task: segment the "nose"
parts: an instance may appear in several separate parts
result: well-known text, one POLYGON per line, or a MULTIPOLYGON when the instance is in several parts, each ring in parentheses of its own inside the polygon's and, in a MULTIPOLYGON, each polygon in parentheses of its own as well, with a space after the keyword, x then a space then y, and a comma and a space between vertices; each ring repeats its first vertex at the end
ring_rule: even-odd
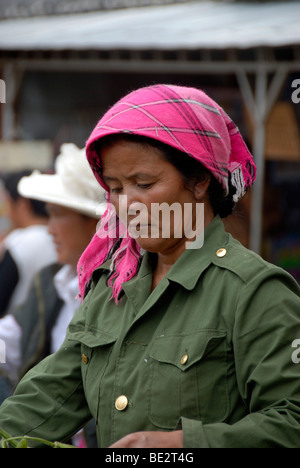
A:
POLYGON ((58 222, 56 218, 50 214, 47 227, 48 232, 53 238, 54 239, 57 237, 59 228, 58 222))
POLYGON ((47 226, 47 229, 49 234, 52 235, 53 235, 54 231, 53 227, 54 229, 54 225, 53 220, 50 215, 47 226))
POLYGON ((123 194, 119 196, 118 202, 118 206, 117 211, 118 211, 118 215, 122 222, 126 224, 136 217, 137 216, 137 212, 140 212, 143 206, 143 204, 137 201, 133 201, 134 199, 135 198, 130 198, 125 194, 123 194))
POLYGON ((122 222, 126 225, 139 216, 140 221, 142 220, 146 223, 148 219, 147 209, 146 205, 142 203, 135 191, 131 190, 126 191, 124 190, 122 195, 119 196, 118 203, 118 209, 117 207, 118 215, 122 222))
POLYGON ((122 192, 123 193, 118 196, 117 204, 115 204, 115 209, 119 212, 119 216, 126 213, 128 216, 129 212, 129 207, 132 205, 141 201, 139 198, 136 188, 131 184, 127 184, 123 186, 122 192))

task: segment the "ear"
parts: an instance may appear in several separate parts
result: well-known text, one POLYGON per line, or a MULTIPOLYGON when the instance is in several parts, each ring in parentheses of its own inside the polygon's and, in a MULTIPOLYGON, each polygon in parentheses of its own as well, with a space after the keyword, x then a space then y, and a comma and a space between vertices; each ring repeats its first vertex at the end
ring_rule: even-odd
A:
POLYGON ((198 201, 202 200, 203 202, 206 197, 207 192, 211 181, 211 175, 207 173, 206 173, 201 181, 195 183, 194 188, 194 195, 196 200, 198 201))

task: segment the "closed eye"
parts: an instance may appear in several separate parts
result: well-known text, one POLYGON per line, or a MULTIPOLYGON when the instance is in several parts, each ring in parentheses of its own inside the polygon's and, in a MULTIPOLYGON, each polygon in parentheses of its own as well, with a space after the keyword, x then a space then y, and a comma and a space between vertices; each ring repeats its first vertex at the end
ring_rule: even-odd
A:
POLYGON ((110 193, 115 194, 120 194, 122 192, 122 188, 121 187, 118 187, 114 188, 109 188, 110 193))
POLYGON ((153 184, 151 183, 147 183, 149 184, 137 184, 137 187, 141 189, 146 189, 150 188, 153 184))

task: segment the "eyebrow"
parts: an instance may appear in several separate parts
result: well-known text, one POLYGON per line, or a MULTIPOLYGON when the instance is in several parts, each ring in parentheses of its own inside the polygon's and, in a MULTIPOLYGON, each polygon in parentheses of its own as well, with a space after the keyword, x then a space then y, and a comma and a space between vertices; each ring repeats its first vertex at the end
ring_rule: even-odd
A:
POLYGON ((63 207, 54 203, 46 203, 46 204, 45 208, 48 215, 54 214, 60 212, 61 212, 62 208, 63 207))
POLYGON ((115 178, 108 176, 104 176, 103 174, 103 180, 106 182, 117 180, 117 178, 115 178))
MULTIPOLYGON (((127 179, 141 178, 152 179, 153 177, 153 175, 152 174, 140 173, 133 173, 128 176, 127 179)), ((103 180, 106 182, 114 181, 118 180, 118 177, 104 176, 103 174, 103 180)))

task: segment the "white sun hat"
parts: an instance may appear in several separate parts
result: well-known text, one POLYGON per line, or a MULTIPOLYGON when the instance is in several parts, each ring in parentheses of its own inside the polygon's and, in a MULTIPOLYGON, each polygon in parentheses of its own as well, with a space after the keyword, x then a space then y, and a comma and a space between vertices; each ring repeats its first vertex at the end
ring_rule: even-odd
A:
POLYGON ((55 163, 55 174, 43 174, 36 170, 29 176, 22 178, 18 185, 18 190, 21 195, 25 197, 59 205, 69 208, 86 215, 97 218, 104 214, 106 207, 106 192, 99 184, 95 178, 86 158, 85 149, 80 149, 72 143, 64 143, 60 149, 60 153, 57 157, 55 163))

